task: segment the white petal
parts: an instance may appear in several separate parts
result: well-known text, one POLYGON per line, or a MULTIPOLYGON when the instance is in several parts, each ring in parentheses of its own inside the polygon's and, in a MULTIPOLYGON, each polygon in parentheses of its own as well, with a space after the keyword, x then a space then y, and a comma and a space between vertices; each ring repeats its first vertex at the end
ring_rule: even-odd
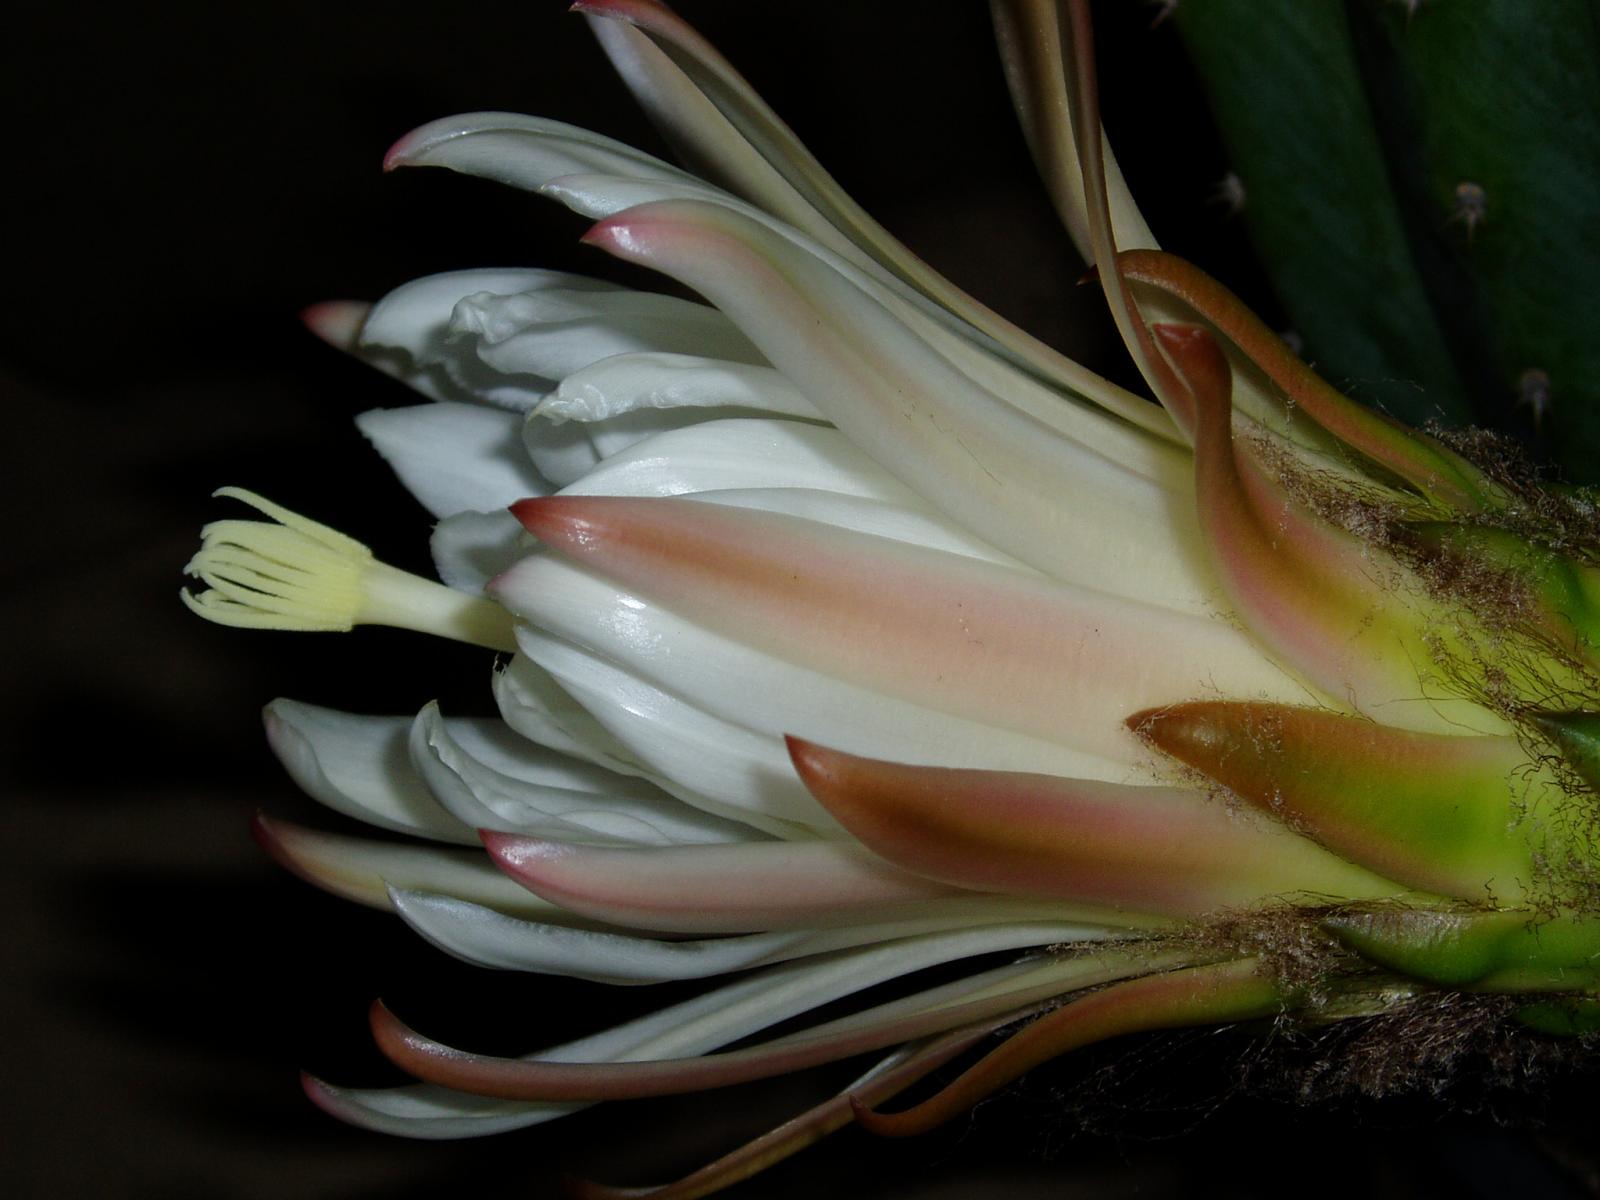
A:
POLYGON ((310 331, 334 348, 353 354, 358 353, 357 346, 361 331, 367 320, 373 306, 367 302, 330 300, 315 303, 302 310, 301 319, 310 331))
POLYGON ((366 346, 405 350, 420 360, 433 361, 440 356, 449 318, 456 305, 467 296, 483 293, 506 296, 547 289, 600 292, 624 290, 617 284, 583 275, 537 268, 483 269, 445 272, 419 278, 390 291, 369 313, 360 338, 366 346))
POLYGON ((761 355, 727 318, 709 306, 659 294, 622 290, 606 291, 549 289, 502 295, 486 291, 462 298, 451 315, 451 337, 476 338, 476 353, 481 361, 502 374, 558 379, 607 357, 631 352, 654 351, 699 354, 757 365, 765 364, 761 355))
MULTIPOLYGON (((1061 29, 1055 12, 1045 7, 1043 21, 1017 20, 1026 10, 1013 5, 992 5, 996 33, 1015 107, 1036 162, 1064 224, 1085 261, 1094 262, 1084 182, 1073 129, 1069 96, 1076 83, 1070 36, 1061 29)), ((1121 249, 1158 246, 1131 195, 1102 129, 1101 142, 1110 213, 1117 246, 1121 249)))
POLYGON ((604 218, 641 205, 667 199, 690 200, 719 205, 753 221, 829 266, 864 294, 880 304, 972 380, 1038 420, 1120 464, 1169 486, 1186 480, 1187 450, 1164 435, 1149 432, 1148 423, 1170 424, 1158 407, 1132 396, 1081 366, 1063 359, 1054 384, 1042 382, 1038 375, 1020 366, 1003 346, 872 262, 821 243, 728 194, 699 184, 618 176, 580 175, 556 178, 539 188, 539 193, 589 217, 604 218), (1147 417, 1143 423, 1125 421, 1112 414, 1130 410, 1147 417))
POLYGON ((529 630, 524 637, 524 655, 546 669, 641 766, 648 776, 688 803, 780 836, 797 837, 796 829, 832 837, 845 836, 841 827, 810 795, 798 779, 781 740, 710 713, 597 654, 563 640, 529 630))
POLYGON ((626 775, 644 777, 645 773, 626 747, 605 730, 583 706, 560 686, 549 673, 520 652, 495 674, 493 684, 496 701, 506 725, 532 742, 626 775))
POLYGON ((784 514, 822 523, 829 526, 892 539, 1024 570, 1030 569, 981 540, 943 516, 925 507, 914 508, 866 497, 807 488, 778 486, 765 488, 731 489, 693 493, 696 501, 784 514))
POLYGON ((682 407, 667 409, 637 409, 594 422, 569 421, 557 423, 534 417, 527 422, 523 434, 527 454, 542 476, 561 488, 580 482, 602 462, 660 434, 695 427, 711 421, 741 415, 738 410, 682 407))
POLYGON ((524 497, 547 494, 551 490, 529 461, 521 439, 522 419, 516 414, 472 404, 438 403, 403 408, 373 410, 356 417, 358 427, 395 471, 403 485, 436 517, 502 508, 524 497))
POLYGON ((617 772, 645 779, 697 809, 734 820, 776 837, 790 839, 816 836, 814 828, 781 815, 786 809, 800 812, 820 827, 841 835, 838 825, 804 792, 781 746, 671 701, 685 721, 656 723, 649 717, 653 689, 622 675, 621 691, 607 690, 609 666, 571 647, 582 663, 577 679, 558 679, 525 654, 518 654, 495 678, 495 696, 506 724, 524 737, 617 772), (750 779, 749 763, 758 752, 775 789, 790 800, 787 805, 768 803, 765 782, 750 779), (732 799, 724 803, 701 789, 706 780, 725 780, 732 799), (621 739, 612 730, 637 728, 645 737, 621 739), (665 758, 646 752, 654 742, 665 748, 665 758), (599 691, 586 691, 586 684, 598 684, 599 691))
POLYGON ((671 135, 712 168, 712 176, 798 228, 833 246, 840 234, 893 273, 1001 344, 1004 351, 1044 380, 1095 396, 1098 403, 1137 425, 1177 441, 1171 421, 1138 398, 1109 385, 992 312, 927 266, 852 200, 791 131, 725 60, 677 16, 661 6, 595 15, 590 24, 621 75, 671 135))
POLYGON ((453 897, 514 916, 542 922, 589 924, 586 920, 534 895, 497 870, 484 852, 381 841, 329 833, 259 816, 256 823, 260 839, 282 864, 311 883, 351 901, 389 911, 389 889, 424 891, 453 897))
MULTIPOLYGON (((539 192, 585 215, 601 218, 642 203, 665 199, 700 199, 733 208, 819 257, 929 338, 948 356, 987 388, 1003 376, 1005 393, 1038 417, 1117 456, 1138 469, 1153 455, 1154 469, 1163 470, 1161 443, 1172 449, 1168 433, 1154 439, 1134 424, 1111 418, 1098 404, 1119 412, 1132 403, 1138 416, 1170 426, 1157 406, 1139 402, 1081 367, 1057 357, 1052 369, 1070 388, 1095 399, 1092 405, 1078 404, 1003 360, 1012 353, 887 270, 822 218, 765 165, 736 132, 726 129, 731 145, 750 155, 749 170, 767 171, 772 188, 762 195, 770 213, 637 151, 584 130, 541 119, 501 113, 480 113, 451 118, 420 128, 395 147, 392 163, 442 166, 539 192), (793 203, 787 207, 772 201, 787 190, 793 203)), ((678 73, 686 101, 706 110, 706 99, 678 73)), ((641 53, 659 57, 659 51, 639 38, 641 53)), ((623 40, 638 35, 616 28, 623 40)), ((713 107, 706 118, 722 120, 713 107)))
MULTIPOLYGON (((932 936, 781 965, 606 1031, 530 1055, 551 1062, 649 1061, 702 1054, 837 999, 924 968, 982 952, 982 938, 957 934, 932 936)), ((427 1084, 391 1089, 342 1089, 317 1083, 312 1095, 321 1105, 345 1119, 368 1128, 415 1137, 449 1138, 475 1136, 539 1123, 581 1109, 584 1105, 488 1101, 427 1084)), ((1032 987, 1047 994, 1071 989, 1075 977, 1083 974, 1088 959, 1017 963, 970 978, 963 987, 936 989, 937 993, 981 994, 1032 987)))
POLYGON ((639 409, 706 408, 734 408, 821 421, 821 414, 773 368, 692 355, 655 352, 641 352, 610 357, 565 377, 532 415, 555 422, 566 420, 597 422, 639 409))
MULTIPOLYGON (((1083 402, 1072 393, 1042 384, 1035 376, 1013 364, 982 335, 894 277, 847 260, 751 206, 715 189, 673 181, 594 176, 576 176, 552 180, 539 191, 588 216, 603 217, 661 199, 693 199, 720 205, 752 220, 823 262, 886 309, 971 380, 1024 413, 1103 458, 1154 481, 1166 489, 1187 492, 1190 482, 1188 450, 1113 416, 1094 402, 1083 402)), ((1085 397, 1103 396, 1115 389, 1086 371, 1076 383, 1085 397)))
POLYGON ((794 383, 866 453, 970 530, 1051 575, 1192 612, 1212 612, 1217 592, 1189 499, 1097 453, 976 383, 887 310, 832 269, 759 224, 719 205, 671 200, 629 211, 606 222, 592 238, 621 257, 666 271, 724 307, 794 383))
POLYGON ((547 389, 547 380, 509 380, 479 361, 469 348, 449 343, 451 317, 457 303, 466 296, 483 293, 510 295, 543 288, 592 291, 617 290, 616 285, 568 273, 533 269, 484 269, 443 273, 412 281, 388 294, 374 306, 363 328, 356 353, 434 399, 487 402, 525 411, 537 403, 547 389))
MULTIPOLYGON (((1303 703, 1311 695, 1242 634, 1219 621, 1182 614, 969 558, 784 516, 685 499, 560 496, 527 501, 517 514, 565 563, 606 576, 611 594, 544 554, 532 556, 492 583, 491 593, 517 615, 656 677, 662 685, 687 696, 702 662, 692 650, 712 653, 707 637, 741 646, 756 659, 745 668, 760 673, 763 658, 911 705, 902 722, 914 726, 933 710, 987 729, 1005 729, 1127 764, 1143 760, 1146 751, 1122 722, 1131 713, 1213 693, 1303 703)), ((747 722, 776 700, 742 692, 746 675, 735 669, 722 682, 706 678, 703 706, 716 712, 718 690, 740 694, 732 718, 747 722)), ((826 691, 812 698, 824 709, 832 697, 826 691)), ((881 751, 875 756, 928 762, 881 751)))
POLYGON ((440 808, 412 767, 407 748, 410 718, 354 715, 282 698, 269 704, 263 712, 269 744, 297 784, 314 799, 343 814, 380 828, 463 844, 477 845, 476 833, 440 808))
POLYGON ((584 1104, 530 1104, 480 1097, 425 1084, 386 1088, 353 1088, 336 1086, 306 1075, 302 1083, 310 1099, 330 1115, 362 1129, 421 1140, 441 1140, 487 1136, 532 1126, 583 1110, 584 1104))
POLYGON ((548 179, 575 172, 597 171, 627 173, 640 177, 701 183, 693 176, 653 156, 589 130, 540 117, 500 112, 477 112, 439 119, 411 131, 390 149, 385 167, 437 165, 527 190, 535 190, 548 179))
POLYGON ((644 845, 699 844, 741 840, 751 835, 747 827, 725 823, 687 806, 649 784, 536 747, 505 729, 494 730, 493 742, 479 741, 480 757, 454 736, 434 703, 419 712, 411 730, 410 749, 413 763, 441 805, 470 827, 599 844, 644 845))
MULTIPOLYGON (((1039 906, 1041 922, 1006 934, 992 926, 1003 910, 980 916, 930 916, 911 921, 820 930, 798 930, 688 941, 664 941, 522 921, 456 900, 418 892, 397 892, 391 896, 396 911, 421 935, 445 951, 480 966, 569 976, 616 984, 636 984, 702 978, 932 932, 988 924, 998 940, 1019 935, 1024 939, 1014 947, 1094 940, 1107 936, 1106 928, 1048 920, 1047 906, 1039 906)), ((1015 914, 1025 920, 1025 909, 1015 914)))
POLYGON ((540 193, 586 215, 603 218, 637 206, 665 199, 693 200, 728 208, 790 242, 796 249, 821 261, 890 313, 971 380, 1026 414, 1092 451, 1167 488, 1186 489, 1189 478, 1187 449, 1138 425, 1110 415, 1135 402, 1157 419, 1165 421, 1156 406, 1129 396, 1096 375, 1073 364, 1072 391, 1042 383, 1037 376, 1015 364, 997 344, 893 276, 837 254, 781 222, 727 194, 699 185, 609 176, 584 175, 555 179, 539 189, 540 193), (1115 401, 1102 408, 1101 400, 1115 401))
POLYGON ((668 496, 714 490, 768 487, 797 487, 869 498, 912 508, 924 507, 917 495, 891 476, 835 429, 792 421, 752 418, 704 421, 657 435, 609 455, 602 463, 563 491, 575 495, 668 496))
POLYGON ((508 511, 460 512, 446 517, 437 524, 430 539, 430 549, 438 575, 448 586, 478 594, 487 582, 530 552, 534 543, 518 521, 508 511))
MULTIPOLYGON (((1086 730, 1104 750, 1098 754, 940 711, 787 661, 697 624, 546 554, 519 563, 513 610, 531 623, 517 628, 519 647, 572 688, 584 679, 586 669, 550 637, 566 641, 692 707, 776 741, 787 733, 847 751, 898 761, 1032 771, 1082 778, 1126 780, 1130 762, 1141 757, 1136 739, 1122 730, 1123 739, 1086 730)), ((605 685, 619 688, 624 681, 608 674, 605 685)), ((623 707, 636 706, 643 697, 631 695, 623 707)))

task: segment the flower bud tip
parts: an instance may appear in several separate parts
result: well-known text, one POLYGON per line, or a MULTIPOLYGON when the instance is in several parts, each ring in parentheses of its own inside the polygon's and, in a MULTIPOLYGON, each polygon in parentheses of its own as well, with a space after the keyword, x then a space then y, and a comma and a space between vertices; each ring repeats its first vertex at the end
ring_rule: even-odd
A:
POLYGON ((305 879, 305 875, 286 845, 281 825, 258 809, 251 817, 249 829, 253 839, 276 863, 305 879))
POLYGON ((327 1083, 303 1069, 299 1073, 300 1086, 308 1099, 320 1109, 329 1115, 340 1116, 340 1110, 335 1101, 333 1091, 327 1083))
POLYGON ((581 245, 594 246, 604 249, 610 249, 615 242, 617 221, 614 217, 608 217, 593 224, 579 239, 581 245))
POLYGON ((388 1030, 398 1023, 392 1012, 387 1006, 385 1001, 381 997, 373 999, 369 1005, 368 1015, 370 1024, 375 1034, 388 1030))
POLYGON ((303 325, 321 340, 339 350, 351 351, 356 345, 371 305, 356 301, 331 300, 312 303, 299 313, 303 325))
POLYGON ((1168 711, 1166 706, 1140 710, 1124 718, 1124 725, 1137 736, 1145 738, 1155 723, 1161 720, 1168 711))
POLYGON ((369 1007, 368 1014, 370 1033, 379 1051, 394 1062, 404 1055, 412 1031, 394 1015, 381 998, 375 998, 369 1007))
POLYGON ((411 157, 417 148, 416 131, 411 131, 402 136, 393 143, 384 154, 382 161, 382 170, 387 173, 401 167, 412 165, 411 157))
POLYGON ((787 751, 798 775, 809 787, 812 782, 821 782, 828 773, 830 765, 837 765, 839 757, 838 752, 830 751, 815 743, 793 735, 785 734, 784 740, 787 751))

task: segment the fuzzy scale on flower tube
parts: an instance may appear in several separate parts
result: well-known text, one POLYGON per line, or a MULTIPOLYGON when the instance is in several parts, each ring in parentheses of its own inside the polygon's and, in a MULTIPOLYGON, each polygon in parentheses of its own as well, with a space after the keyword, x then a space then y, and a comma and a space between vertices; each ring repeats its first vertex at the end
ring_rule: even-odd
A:
POLYGON ((1591 508, 1359 407, 1322 382, 1219 284, 1156 247, 1100 132, 1085 1, 995 0, 996 25, 1019 112, 1058 211, 1094 267, 1156 406, 1070 362, 938 276, 855 205, 723 57, 657 0, 585 0, 579 6, 629 87, 712 178, 711 183, 585 129, 487 112, 432 123, 396 144, 386 167, 439 166, 540 193, 596 220, 587 243, 677 279, 710 305, 540 269, 453 272, 410 283, 373 305, 315 305, 311 328, 426 397, 361 417, 361 431, 434 517, 438 584, 379 563, 361 543, 237 488, 222 491, 272 520, 214 522, 188 570, 209 589, 183 598, 200 615, 230 626, 325 631, 384 624, 494 649, 498 720, 346 714, 281 698, 266 709, 267 739, 297 783, 338 814, 410 839, 402 843, 257 819, 268 852, 317 887, 396 914, 431 944, 475 964, 623 985, 721 978, 700 995, 518 1060, 453 1048, 373 1006, 377 1045, 420 1083, 380 1090, 306 1082, 315 1102, 355 1125, 424 1138, 468 1137, 538 1124, 603 1100, 713 1088, 877 1051, 889 1056, 836 1097, 679 1182, 644 1193, 576 1181, 577 1195, 698 1196, 734 1183, 851 1121, 894 1136, 930 1129, 1052 1056, 1142 1029, 1395 1016, 1440 998, 1486 1006, 1531 1039, 1594 1027, 1600 948, 1600 691, 1591 607, 1600 543, 1591 508), (975 1059, 944 1089, 891 1112, 895 1096, 962 1055, 975 1059))

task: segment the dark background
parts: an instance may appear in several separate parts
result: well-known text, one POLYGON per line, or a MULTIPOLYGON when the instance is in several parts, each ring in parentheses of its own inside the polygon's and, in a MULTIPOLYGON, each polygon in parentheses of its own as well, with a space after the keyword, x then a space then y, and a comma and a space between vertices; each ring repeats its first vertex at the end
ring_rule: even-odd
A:
MULTIPOLYGON (((280 4, 28 7, 13 15, 0 59, 9 164, 5 229, 8 309, 0 334, 9 547, 3 562, 3 908, 1 1183, 11 1196, 424 1196, 492 1186, 540 1197, 568 1166, 620 1181, 669 1178, 827 1093, 849 1069, 686 1100, 614 1106, 486 1142, 407 1143, 342 1127, 302 1100, 296 1067, 355 1084, 397 1078, 366 1041, 365 1006, 380 994, 420 1028, 485 1049, 518 1053, 659 1001, 659 995, 474 971, 421 944, 393 919, 323 896, 274 868, 248 839, 254 808, 325 823, 281 775, 259 736, 257 706, 279 693, 348 709, 408 713, 437 696, 454 712, 489 711, 485 657, 384 630, 339 637, 255 635, 204 626, 175 596, 213 487, 237 482, 347 530, 399 564, 425 570, 428 520, 366 449, 349 418, 406 395, 303 333, 295 314, 319 298, 374 297, 416 275, 461 266, 544 265, 618 275, 615 263, 575 244, 584 222, 534 199, 444 173, 380 174, 381 152, 412 125, 457 111, 504 108, 563 118, 663 152, 576 18, 545 2, 459 8, 280 4)), ((1052 1071, 935 1137, 881 1146, 852 1130, 757 1182, 741 1195, 1019 1196, 1579 1195, 1594 1187, 1592 1072, 1563 1076, 1475 1113, 1471 1080, 1451 1099, 1303 1107, 1230 1086, 1253 1051, 1243 1040, 1188 1037, 1105 1051, 1052 1071)), ((984 5, 970 3, 762 4, 682 3, 865 205, 921 254, 1001 311, 1105 370, 1124 373, 1096 299, 1032 176, 994 58, 984 5)), ((1102 6, 1105 108, 1125 165, 1159 235, 1273 312, 1238 225, 1210 196, 1226 168, 1170 30, 1148 28, 1153 9, 1121 2, 1102 6)))

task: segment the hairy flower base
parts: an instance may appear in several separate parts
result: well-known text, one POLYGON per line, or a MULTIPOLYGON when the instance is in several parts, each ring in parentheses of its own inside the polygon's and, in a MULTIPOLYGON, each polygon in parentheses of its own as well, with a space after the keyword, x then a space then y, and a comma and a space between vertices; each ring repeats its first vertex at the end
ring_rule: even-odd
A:
MULTIPOLYGON (((699 996, 518 1060, 443 1045, 376 1003, 371 1028, 380 1049, 421 1083, 359 1090, 307 1079, 311 1099, 351 1123, 412 1137, 469 1137, 537 1124, 604 1100, 720 1087, 876 1051, 889 1055, 838 1096, 681 1181, 643 1194, 696 1197, 740 1180, 850 1121, 894 1136, 930 1129, 1049 1057, 1133 1031, 1257 1021, 1315 1029, 1347 1018, 1457 1010, 1550 1036, 1600 1028, 1600 680, 1595 675, 1600 539, 1590 498, 1544 487, 1361 409, 1320 381, 1216 282, 1158 249, 1106 151, 1096 111, 1087 4, 997 0, 997 29, 1029 140, 1069 228, 1090 259, 1159 408, 1067 361, 936 276, 853 204, 725 60, 655 0, 587 0, 579 6, 629 84, 720 187, 594 134, 536 118, 477 113, 424 126, 391 149, 386 167, 437 165, 539 192, 597 220, 586 242, 674 277, 717 307, 545 270, 469 270, 412 282, 373 306, 322 304, 306 314, 315 331, 426 395, 428 404, 364 414, 359 427, 434 517, 439 585, 378 564, 362 544, 250 494, 224 489, 274 520, 212 524, 189 571, 209 586, 189 607, 226 625, 330 630, 385 623, 507 652, 492 679, 501 720, 347 715, 285 699, 267 707, 267 738, 295 780, 321 803, 409 842, 304 829, 261 816, 257 836, 286 867, 338 895, 392 911, 438 948, 474 964, 624 985, 721 979, 699 996), (895 1112, 895 1097, 962 1055, 975 1058, 943 1088, 895 1112)), ((575 1182, 579 1196, 642 1194, 575 1182)))

